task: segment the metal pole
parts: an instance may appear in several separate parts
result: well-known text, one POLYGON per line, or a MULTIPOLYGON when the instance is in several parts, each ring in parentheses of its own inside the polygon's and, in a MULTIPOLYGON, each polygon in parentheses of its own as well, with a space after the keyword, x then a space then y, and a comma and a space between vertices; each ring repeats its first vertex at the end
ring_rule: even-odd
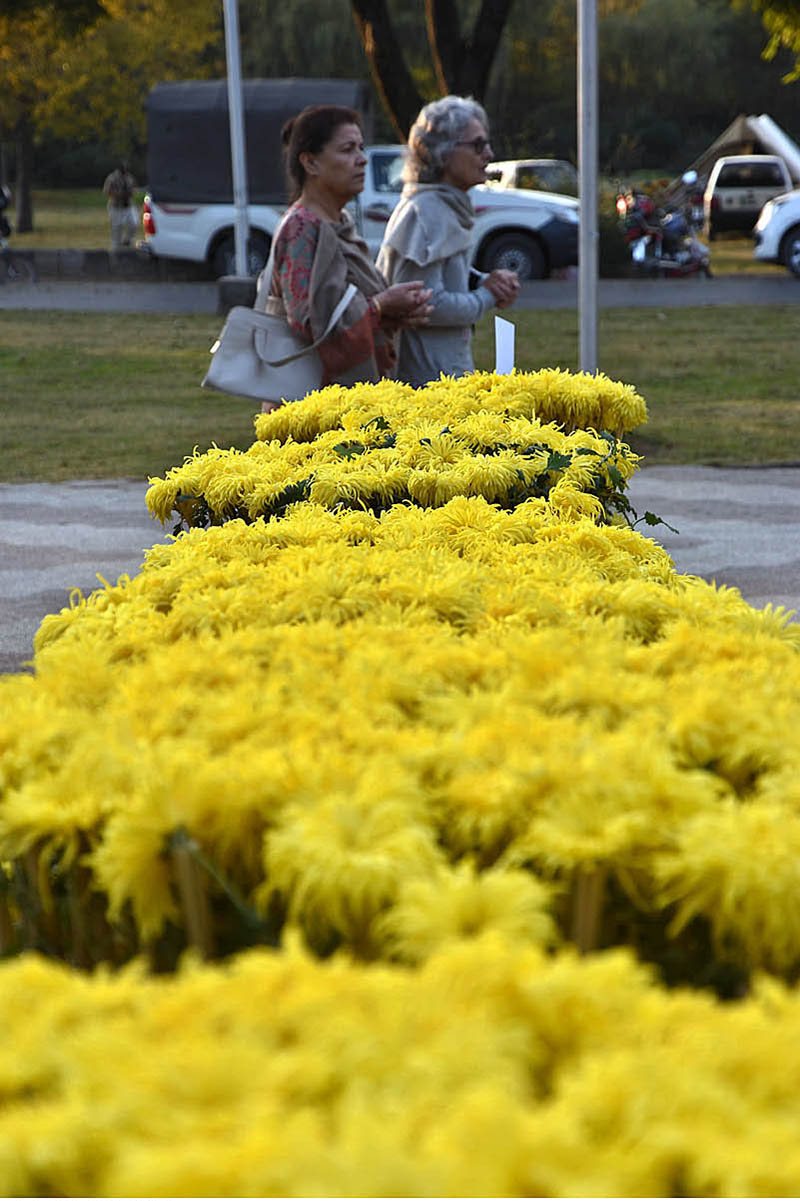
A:
POLYGON ((579 272, 578 289, 579 311, 579 348, 580 370, 595 374, 598 366, 597 337, 598 278, 598 129, 597 0, 578 0, 578 93, 577 97, 579 129, 578 146, 579 168, 579 272))
POLYGON ((234 209, 235 274, 239 276, 247 276, 248 205, 241 72, 237 0, 223 0, 227 71, 234 209))

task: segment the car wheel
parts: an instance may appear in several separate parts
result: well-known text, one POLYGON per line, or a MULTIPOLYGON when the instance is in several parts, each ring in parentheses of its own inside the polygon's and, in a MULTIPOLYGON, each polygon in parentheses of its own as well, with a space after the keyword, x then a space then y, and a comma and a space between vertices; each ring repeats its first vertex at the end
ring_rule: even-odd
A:
POLYGON ((534 239, 522 233, 508 233, 497 238, 490 243, 483 255, 483 269, 490 272, 496 269, 504 269, 516 271, 521 280, 544 279, 548 273, 546 258, 541 245, 534 239))
MULTIPOLYGON (((234 234, 228 234, 218 243, 213 252, 211 260, 212 271, 216 277, 236 275, 235 245, 234 234)), ((257 276, 265 265, 269 254, 270 244, 268 239, 261 233, 252 233, 248 239, 246 257, 246 265, 247 275, 251 277, 257 276)))
POLYGON ((784 237, 781 246, 781 261, 794 276, 800 278, 800 223, 790 229, 784 237))

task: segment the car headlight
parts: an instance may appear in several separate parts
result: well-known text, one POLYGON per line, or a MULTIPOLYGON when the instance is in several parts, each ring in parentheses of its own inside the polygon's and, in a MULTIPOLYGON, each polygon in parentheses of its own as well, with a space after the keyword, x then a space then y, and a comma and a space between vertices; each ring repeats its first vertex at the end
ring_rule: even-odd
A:
POLYGON ((761 211, 754 227, 755 230, 761 230, 766 227, 769 223, 777 206, 777 202, 773 200, 769 200, 763 207, 761 211))
POLYGON ((570 224, 578 224, 579 220, 578 209, 567 208, 565 209, 561 209, 554 213, 554 219, 563 221, 570 224))

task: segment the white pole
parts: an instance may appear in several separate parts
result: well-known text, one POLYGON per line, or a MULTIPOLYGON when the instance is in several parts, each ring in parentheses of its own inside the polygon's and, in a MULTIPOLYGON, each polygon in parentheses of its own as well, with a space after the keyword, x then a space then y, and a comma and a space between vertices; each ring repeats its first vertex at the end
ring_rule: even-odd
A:
POLYGON ((579 135, 578 139, 580 220, 579 239, 579 333, 580 370, 595 374, 598 366, 597 337, 598 265, 598 95, 597 0, 578 0, 578 109, 579 135))
POLYGON ((237 0, 223 0, 226 51, 234 210, 235 214, 234 234, 235 246, 235 274, 241 277, 247 275, 248 205, 240 54, 237 0))

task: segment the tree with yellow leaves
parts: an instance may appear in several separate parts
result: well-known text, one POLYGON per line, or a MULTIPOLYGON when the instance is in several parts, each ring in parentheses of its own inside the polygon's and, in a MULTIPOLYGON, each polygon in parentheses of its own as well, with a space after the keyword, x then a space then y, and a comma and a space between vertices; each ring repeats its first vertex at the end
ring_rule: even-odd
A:
POLYGON ((0 123, 0 137, 16 142, 17 226, 21 233, 33 228, 29 170, 37 134, 44 133, 106 142, 121 157, 143 146, 145 137, 145 99, 152 85, 162 80, 209 77, 223 72, 222 10, 218 0, 101 0, 96 10, 85 4, 37 4, 16 0, 8 13, 0 16, 0 59, 3 63, 6 88, 0 123))

